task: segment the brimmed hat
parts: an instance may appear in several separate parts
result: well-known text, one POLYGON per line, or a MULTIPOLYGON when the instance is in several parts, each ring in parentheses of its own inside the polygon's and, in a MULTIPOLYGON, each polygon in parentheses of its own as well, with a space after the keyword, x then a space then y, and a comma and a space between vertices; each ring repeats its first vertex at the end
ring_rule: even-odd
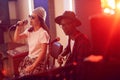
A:
POLYGON ((32 11, 32 12, 36 14, 45 21, 46 17, 46 12, 44 8, 42 7, 38 7, 36 8, 32 11))
POLYGON ((75 22, 75 26, 80 26, 81 24, 80 20, 77 19, 75 13, 71 11, 66 11, 63 13, 64 14, 55 18, 55 22, 60 25, 61 25, 61 20, 64 19, 70 19, 72 21, 70 22, 75 22))

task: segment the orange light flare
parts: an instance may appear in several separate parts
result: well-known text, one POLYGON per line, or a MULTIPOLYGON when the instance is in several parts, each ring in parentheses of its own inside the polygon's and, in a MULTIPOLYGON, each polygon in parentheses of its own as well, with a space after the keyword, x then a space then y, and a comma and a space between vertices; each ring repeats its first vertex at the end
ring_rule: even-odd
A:
POLYGON ((109 16, 114 16, 114 19, 111 25, 113 27, 109 29, 112 29, 110 30, 109 39, 108 38, 109 41, 107 43, 106 48, 109 47, 111 41, 113 37, 116 32, 117 28, 118 30, 118 25, 120 18, 120 14, 119 16, 120 10, 120 0, 101 0, 101 6, 105 15, 106 14, 109 16))
POLYGON ((103 11, 104 13, 113 15, 114 13, 115 15, 115 11, 111 9, 107 8, 106 7, 103 11))
POLYGON ((115 0, 101 0, 101 6, 103 9, 106 8, 115 9, 115 0))
POLYGON ((101 7, 103 8, 103 12, 109 14, 115 14, 115 0, 101 0, 101 7))
POLYGON ((115 36, 117 32, 118 34, 119 25, 120 17, 117 13, 117 15, 113 15, 113 17, 114 17, 112 21, 113 21, 111 24, 110 31, 108 37, 108 39, 106 45, 106 52, 107 50, 111 44, 111 40, 112 42, 114 40, 114 36, 115 36))
POLYGON ((120 12, 120 1, 118 2, 116 2, 116 8, 117 12, 120 12))

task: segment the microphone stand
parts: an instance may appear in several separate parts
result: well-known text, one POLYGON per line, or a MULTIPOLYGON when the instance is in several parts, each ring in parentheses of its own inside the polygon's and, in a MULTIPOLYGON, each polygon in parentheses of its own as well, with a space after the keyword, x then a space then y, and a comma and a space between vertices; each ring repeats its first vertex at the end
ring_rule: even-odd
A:
POLYGON ((46 68, 49 70, 50 69, 50 65, 49 60, 50 62, 50 57, 52 46, 52 44, 48 44, 48 46, 49 46, 47 55, 46 60, 46 68))
MULTIPOLYGON (((55 58, 56 58, 56 55, 59 55, 57 54, 55 55, 56 51, 57 53, 61 53, 62 50, 63 48, 63 46, 61 44, 56 44, 55 42, 57 42, 58 41, 58 39, 56 39, 54 40, 48 44, 49 45, 49 48, 48 49, 49 49, 49 52, 47 53, 47 57, 46 57, 46 66, 48 69, 51 69, 52 68, 55 67, 54 65, 55 65, 55 58), (56 46, 57 48, 55 48, 56 46), (53 56, 54 54, 55 56, 53 56), (55 51, 55 50, 57 50, 55 51), (50 64, 50 63, 52 63, 50 64), (54 43, 55 43, 55 44, 54 43), (51 60, 52 60, 52 61, 51 60), (51 65, 52 64, 52 65, 51 65)), ((62 65, 62 64, 61 65, 62 65)))

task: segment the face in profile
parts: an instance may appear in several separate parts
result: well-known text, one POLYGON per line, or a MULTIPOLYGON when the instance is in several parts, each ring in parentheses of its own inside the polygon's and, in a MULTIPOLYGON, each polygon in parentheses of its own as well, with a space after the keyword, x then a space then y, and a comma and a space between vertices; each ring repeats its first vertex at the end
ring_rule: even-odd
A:
POLYGON ((69 19, 62 19, 61 22, 62 28, 66 35, 68 35, 72 34, 73 28, 74 30, 72 23, 73 22, 69 19))
POLYGON ((40 24, 40 22, 38 16, 36 14, 32 13, 33 14, 29 15, 30 21, 30 25, 34 26, 33 27, 39 24, 40 24))

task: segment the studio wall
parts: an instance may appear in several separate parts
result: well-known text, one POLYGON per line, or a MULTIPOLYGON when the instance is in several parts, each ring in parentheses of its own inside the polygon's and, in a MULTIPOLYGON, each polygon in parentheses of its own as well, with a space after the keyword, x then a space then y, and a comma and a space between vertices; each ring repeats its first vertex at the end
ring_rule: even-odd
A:
POLYGON ((82 24, 79 28, 79 30, 87 35, 91 41, 92 43, 92 38, 90 24, 90 17, 94 15, 101 14, 102 12, 100 0, 75 0, 75 11, 77 16, 82 23, 82 24))
POLYGON ((1 0, 0 1, 0 44, 3 44, 4 42, 4 31, 6 31, 9 26, 10 23, 9 16, 8 1, 9 0, 3 0, 5 1, 1 0))

